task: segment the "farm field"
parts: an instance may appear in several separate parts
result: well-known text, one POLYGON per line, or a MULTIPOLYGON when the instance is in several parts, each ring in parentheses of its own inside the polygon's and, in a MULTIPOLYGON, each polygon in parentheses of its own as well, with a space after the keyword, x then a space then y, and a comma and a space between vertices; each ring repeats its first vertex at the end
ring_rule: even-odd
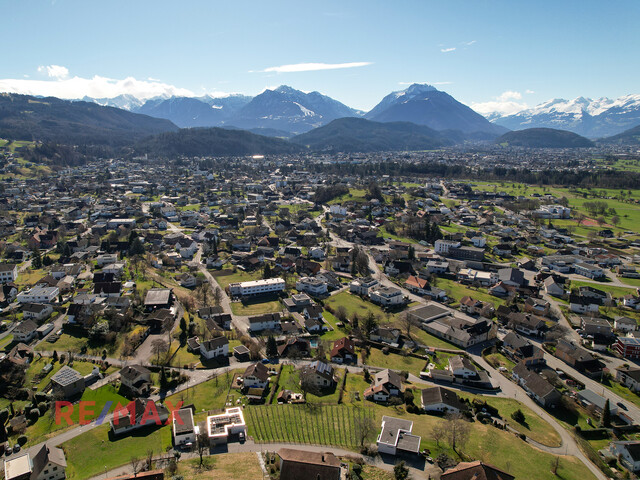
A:
POLYGON ((353 447, 359 446, 360 442, 358 438, 356 425, 359 419, 374 418, 373 409, 360 407, 340 405, 321 406, 299 405, 273 405, 269 406, 250 406, 245 409, 245 418, 249 429, 248 433, 258 442, 264 443, 277 442, 285 442, 353 447))

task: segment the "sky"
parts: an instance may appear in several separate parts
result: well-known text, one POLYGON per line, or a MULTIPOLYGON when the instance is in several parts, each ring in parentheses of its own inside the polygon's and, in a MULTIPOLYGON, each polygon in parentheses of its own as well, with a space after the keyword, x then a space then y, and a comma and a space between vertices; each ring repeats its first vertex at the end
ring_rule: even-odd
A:
POLYGON ((283 84, 305 91, 319 91, 355 108, 369 110, 391 91, 404 89, 412 83, 428 83, 483 113, 494 111, 509 113, 555 98, 612 98, 640 92, 640 31, 637 26, 640 10, 640 1, 540 0, 533 1, 431 0, 403 1, 352 0, 294 1, 174 1, 0 0, 3 27, 0 31, 0 44, 4 45, 0 67, 0 90, 65 98, 108 97, 129 93, 141 98, 168 95, 198 96, 237 93, 252 95, 283 84))

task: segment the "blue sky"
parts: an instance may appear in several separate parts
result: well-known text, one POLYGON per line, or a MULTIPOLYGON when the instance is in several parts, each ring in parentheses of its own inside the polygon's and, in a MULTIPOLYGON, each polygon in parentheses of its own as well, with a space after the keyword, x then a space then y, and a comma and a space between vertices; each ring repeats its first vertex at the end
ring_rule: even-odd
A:
POLYGON ((403 89, 412 82, 431 83, 469 105, 493 103, 495 108, 510 104, 531 106, 551 98, 614 97, 640 92, 638 87, 640 39, 637 23, 640 12, 640 2, 635 0, 610 2, 582 1, 384 1, 211 1, 52 1, 0 0, 3 22, 0 41, 5 47, 0 65, 0 90, 68 97, 107 96, 127 92, 146 97, 161 93, 194 94, 236 92, 254 95, 269 87, 285 84, 306 91, 317 90, 356 108, 368 110, 390 91, 403 89), (298 64, 322 64, 302 67, 298 64))

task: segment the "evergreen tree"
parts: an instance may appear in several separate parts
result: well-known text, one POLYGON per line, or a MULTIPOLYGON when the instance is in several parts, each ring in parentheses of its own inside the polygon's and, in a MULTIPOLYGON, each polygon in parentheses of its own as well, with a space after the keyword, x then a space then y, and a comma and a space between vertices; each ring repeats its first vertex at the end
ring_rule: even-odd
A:
POLYGON ((609 428, 611 425, 611 421, 610 402, 608 398, 607 397, 604 407, 601 418, 601 426, 604 428, 609 428))
POLYGON ((270 335, 267 340, 266 349, 266 356, 269 358, 274 358, 278 356, 277 345, 276 341, 274 337, 270 335))
POLYGON ((265 262, 265 265, 263 271, 263 279, 267 279, 271 278, 272 274, 270 264, 267 262, 265 262))
POLYGON ((42 268, 42 260, 40 252, 38 248, 36 247, 33 252, 32 264, 33 268, 38 269, 42 268))

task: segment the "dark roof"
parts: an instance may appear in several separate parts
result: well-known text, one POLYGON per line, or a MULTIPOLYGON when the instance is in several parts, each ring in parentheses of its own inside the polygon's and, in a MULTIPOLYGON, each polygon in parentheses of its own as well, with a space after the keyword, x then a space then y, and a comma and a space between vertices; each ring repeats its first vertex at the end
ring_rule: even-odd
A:
POLYGON ((30 478, 34 479, 38 478, 44 469, 50 462, 61 467, 66 468, 67 464, 64 453, 61 448, 53 447, 48 447, 45 443, 40 449, 32 458, 32 470, 30 478))
POLYGON ((425 406, 442 403, 452 408, 459 410, 466 410, 466 406, 461 403, 455 392, 441 387, 435 387, 433 388, 423 389, 421 393, 423 407, 425 406))
POLYGON ((306 478, 313 480, 336 480, 340 479, 340 462, 331 452, 321 453, 284 448, 278 451, 278 454, 283 461, 280 476, 280 480, 300 480, 306 478))
POLYGON ((441 475, 441 480, 514 480, 515 477, 493 466, 485 464, 480 461, 476 461, 472 462, 464 462, 460 463, 455 467, 448 470, 441 475))
POLYGON ((144 301, 145 305, 153 306, 154 305, 165 305, 170 303, 171 293, 171 289, 152 288, 148 291, 144 301))
POLYGON ((229 343, 228 339, 224 336, 220 336, 213 339, 202 342, 201 345, 203 345, 206 350, 211 350, 219 347, 229 343))
POLYGON ((175 422, 173 423, 174 427, 174 431, 176 434, 180 434, 192 432, 194 429, 192 409, 188 408, 182 408, 184 409, 177 410, 173 412, 175 422))
POLYGON ((129 365, 124 367, 120 371, 120 376, 129 379, 133 379, 141 374, 146 374, 150 375, 151 372, 143 366, 139 365, 129 365))
POLYGON ((245 371, 243 376, 245 377, 251 376, 255 377, 264 382, 269 378, 269 374, 268 370, 266 366, 260 362, 250 365, 245 371))
POLYGON ((52 382, 64 387, 84 378, 82 375, 70 367, 64 365, 56 374, 51 377, 51 382, 52 382))

